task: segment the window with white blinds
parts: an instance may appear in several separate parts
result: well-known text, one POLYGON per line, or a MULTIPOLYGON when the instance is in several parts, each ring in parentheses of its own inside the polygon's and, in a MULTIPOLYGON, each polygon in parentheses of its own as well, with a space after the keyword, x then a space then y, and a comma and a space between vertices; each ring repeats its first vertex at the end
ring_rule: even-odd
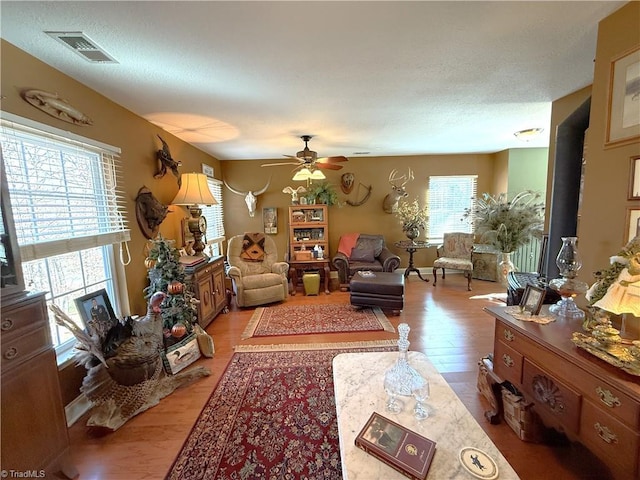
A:
MULTIPOLYGON (((120 190, 121 176, 119 161, 119 149, 68 132, 2 112, 0 122, 0 143, 17 240, 20 248, 25 285, 29 290, 46 292, 47 303, 55 303, 80 326, 84 326, 74 299, 105 288, 118 316, 123 309, 128 310, 128 299, 119 297, 117 283, 124 279, 122 252, 119 263, 114 247, 122 247, 130 237, 124 214, 124 196, 120 190)), ((73 347, 75 339, 68 329, 58 326, 50 314, 49 321, 52 339, 60 362, 73 347)))
POLYGON ((467 175, 465 176, 430 176, 428 184, 428 198, 427 202, 429 215, 428 226, 428 242, 433 243, 442 243, 444 232, 460 232, 471 233, 473 229, 473 218, 463 218, 465 210, 472 207, 476 198, 477 188, 477 175, 467 175))
POLYGON ((42 131, 2 119, 2 152, 8 184, 17 239, 20 246, 22 261, 28 261, 85 249, 129 241, 130 237, 123 212, 124 206, 124 196, 120 190, 119 148, 93 145, 42 131))
POLYGON ((211 177, 207 177, 208 186, 211 192, 218 203, 217 205, 207 206, 201 206, 202 210, 202 215, 207 219, 207 230, 205 235, 206 239, 205 243, 209 246, 208 249, 210 254, 214 256, 223 254, 222 249, 222 244, 225 239, 225 233, 223 219, 222 182, 211 177))

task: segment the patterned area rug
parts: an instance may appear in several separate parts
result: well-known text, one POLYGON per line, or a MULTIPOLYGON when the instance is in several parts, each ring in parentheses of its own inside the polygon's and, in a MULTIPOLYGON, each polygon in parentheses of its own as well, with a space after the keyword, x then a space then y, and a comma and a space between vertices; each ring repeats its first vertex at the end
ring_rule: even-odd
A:
POLYGON ((270 307, 261 307, 256 309, 241 337, 243 339, 255 337, 327 333, 357 332, 368 331, 382 331, 395 332, 394 328, 379 307, 359 309, 348 304, 292 305, 283 304, 270 307))
POLYGON ((339 353, 363 351, 397 351, 397 340, 316 345, 279 345, 238 347, 212 395, 207 402, 167 476, 166 480, 217 479, 283 479, 336 480, 342 478, 331 360, 339 353))

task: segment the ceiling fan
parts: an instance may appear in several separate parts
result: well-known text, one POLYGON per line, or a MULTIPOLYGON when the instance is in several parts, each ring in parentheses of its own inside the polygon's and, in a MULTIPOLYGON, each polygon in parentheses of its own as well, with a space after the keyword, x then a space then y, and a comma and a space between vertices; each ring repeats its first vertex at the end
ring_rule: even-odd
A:
POLYGON ((265 164, 261 165, 262 167, 288 165, 294 165, 298 166, 293 170, 297 170, 306 167, 316 167, 322 169, 340 170, 343 167, 337 163, 349 161, 345 156, 337 156, 317 158, 317 152, 308 149, 308 143, 312 137, 311 135, 304 135, 300 137, 305 143, 305 147, 294 156, 290 155, 283 155, 285 156, 297 160, 295 161, 265 164))

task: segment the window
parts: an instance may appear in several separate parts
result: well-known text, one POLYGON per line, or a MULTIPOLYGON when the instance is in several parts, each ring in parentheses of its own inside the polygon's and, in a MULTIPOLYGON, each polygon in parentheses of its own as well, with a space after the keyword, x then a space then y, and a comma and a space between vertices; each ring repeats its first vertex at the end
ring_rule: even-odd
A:
MULTIPOLYGON (((47 303, 54 302, 82 326, 73 299, 102 288, 106 289, 117 310, 120 304, 117 292, 115 275, 117 271, 114 246, 120 246, 130 238, 122 211, 125 199, 117 187, 120 171, 118 161, 119 149, 95 142, 48 126, 3 113, 1 125, 1 146, 17 239, 20 248, 25 285, 30 290, 47 292, 47 303)), ((59 354, 71 348, 75 342, 73 336, 66 328, 58 326, 50 315, 50 324, 53 342, 59 354)))
POLYGON ((458 232, 473 233, 473 219, 463 219, 465 210, 472 207, 476 197, 477 189, 477 175, 467 175, 465 176, 430 176, 428 186, 428 199, 427 203, 429 215, 428 226, 428 243, 442 243, 444 232, 458 232))
POLYGON ((218 201, 218 205, 206 206, 202 206, 202 214, 207 220, 206 243, 208 246, 208 253, 212 256, 223 255, 222 244, 225 239, 225 233, 223 219, 222 182, 211 177, 207 177, 208 186, 215 199, 218 201))

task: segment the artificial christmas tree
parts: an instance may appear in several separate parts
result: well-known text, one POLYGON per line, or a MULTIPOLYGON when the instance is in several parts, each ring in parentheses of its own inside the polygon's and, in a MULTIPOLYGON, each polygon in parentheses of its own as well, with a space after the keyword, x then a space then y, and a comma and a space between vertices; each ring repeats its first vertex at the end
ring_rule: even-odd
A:
POLYGON ((151 241, 148 257, 145 262, 148 268, 149 286, 144 289, 146 299, 150 298, 155 292, 165 292, 167 296, 160 306, 165 336, 165 348, 177 342, 183 337, 192 333, 194 325, 197 321, 197 309, 196 305, 198 301, 194 296, 189 285, 185 284, 185 273, 184 268, 179 262, 180 257, 178 249, 174 247, 175 241, 158 236, 151 241))

